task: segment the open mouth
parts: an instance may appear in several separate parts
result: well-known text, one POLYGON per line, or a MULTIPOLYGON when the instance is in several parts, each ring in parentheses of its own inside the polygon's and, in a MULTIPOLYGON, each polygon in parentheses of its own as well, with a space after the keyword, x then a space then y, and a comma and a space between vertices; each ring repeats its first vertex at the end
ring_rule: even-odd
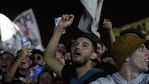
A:
POLYGON ((21 64, 26 64, 26 62, 22 61, 21 64))
POLYGON ((3 66, 1 67, 6 68, 7 66, 7 64, 5 63, 1 65, 3 66))
POLYGON ((78 52, 76 52, 75 51, 74 56, 80 56, 82 54, 78 52))

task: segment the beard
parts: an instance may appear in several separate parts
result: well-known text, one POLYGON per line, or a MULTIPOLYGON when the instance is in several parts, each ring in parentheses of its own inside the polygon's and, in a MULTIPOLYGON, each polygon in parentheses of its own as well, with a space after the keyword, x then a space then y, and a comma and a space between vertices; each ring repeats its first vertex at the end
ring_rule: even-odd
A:
POLYGON ((88 60, 86 59, 85 59, 81 61, 79 60, 73 60, 72 63, 76 68, 81 67, 87 64, 88 60))

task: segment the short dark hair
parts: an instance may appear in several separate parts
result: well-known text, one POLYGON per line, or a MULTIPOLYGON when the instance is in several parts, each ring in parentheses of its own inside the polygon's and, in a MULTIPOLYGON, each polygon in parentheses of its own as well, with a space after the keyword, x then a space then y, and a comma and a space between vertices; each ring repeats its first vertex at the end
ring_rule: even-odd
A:
POLYGON ((0 53, 0 57, 1 56, 5 54, 9 54, 10 55, 15 59, 15 56, 11 53, 7 51, 6 51, 2 53, 0 53))
POLYGON ((43 56, 44 54, 44 52, 39 49, 33 49, 32 51, 32 55, 37 54, 39 54, 43 56))
POLYGON ((95 52, 97 49, 97 40, 96 42, 97 37, 95 35, 88 33, 84 33, 79 36, 77 36, 77 38, 82 37, 89 39, 92 43, 94 50, 95 52))

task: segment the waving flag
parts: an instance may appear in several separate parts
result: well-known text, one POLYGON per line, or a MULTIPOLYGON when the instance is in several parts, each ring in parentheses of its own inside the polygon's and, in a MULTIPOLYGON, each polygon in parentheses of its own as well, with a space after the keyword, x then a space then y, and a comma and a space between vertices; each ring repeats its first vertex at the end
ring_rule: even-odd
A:
POLYGON ((16 43, 20 41, 18 39, 17 41, 17 36, 16 36, 19 32, 20 30, 18 26, 5 15, 4 14, 0 14, 0 38, 1 36, 0 43, 0 52, 6 51, 10 48, 13 48, 17 50, 19 47, 20 49, 20 43, 16 43))
POLYGON ((13 37, 14 33, 15 35, 18 30, 19 32, 19 29, 8 17, 3 14, 0 14, 0 31, 1 37, 1 41, 4 42, 8 40, 13 37))
POLYGON ((93 33, 97 36, 100 37, 100 35, 98 31, 97 32, 98 28, 98 27, 100 19, 101 13, 103 2, 103 0, 81 0, 81 2, 84 6, 85 8, 84 12, 81 17, 80 19, 79 26, 78 24, 79 29, 83 31, 84 32, 89 33, 93 33))

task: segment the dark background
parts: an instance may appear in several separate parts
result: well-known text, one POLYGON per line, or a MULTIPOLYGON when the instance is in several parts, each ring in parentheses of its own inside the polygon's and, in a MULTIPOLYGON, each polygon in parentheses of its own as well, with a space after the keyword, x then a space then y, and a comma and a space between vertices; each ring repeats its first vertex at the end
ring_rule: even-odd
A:
MULTIPOLYGON (((36 17, 40 32, 43 45, 46 47, 47 44, 52 34, 54 25, 53 20, 53 18, 60 16, 65 13, 72 13, 74 14, 76 18, 74 24, 74 26, 76 26, 80 17, 82 12, 83 12, 83 7, 79 0, 47 0, 49 1, 41 0, 34 0, 36 1, 30 0, 5 0, 0 2, 0 12, 6 15, 11 19, 13 20, 18 14, 30 8, 32 8, 36 17)), ((113 27, 119 27, 123 25, 127 24, 131 22, 143 19, 149 16, 149 7, 148 0, 105 0, 103 6, 102 10, 102 14, 101 19, 105 18, 109 18, 112 22, 113 23, 113 27)), ((68 34, 70 35, 66 35, 67 37, 68 38, 78 33, 78 29, 75 27, 69 30, 72 32, 68 34)))

